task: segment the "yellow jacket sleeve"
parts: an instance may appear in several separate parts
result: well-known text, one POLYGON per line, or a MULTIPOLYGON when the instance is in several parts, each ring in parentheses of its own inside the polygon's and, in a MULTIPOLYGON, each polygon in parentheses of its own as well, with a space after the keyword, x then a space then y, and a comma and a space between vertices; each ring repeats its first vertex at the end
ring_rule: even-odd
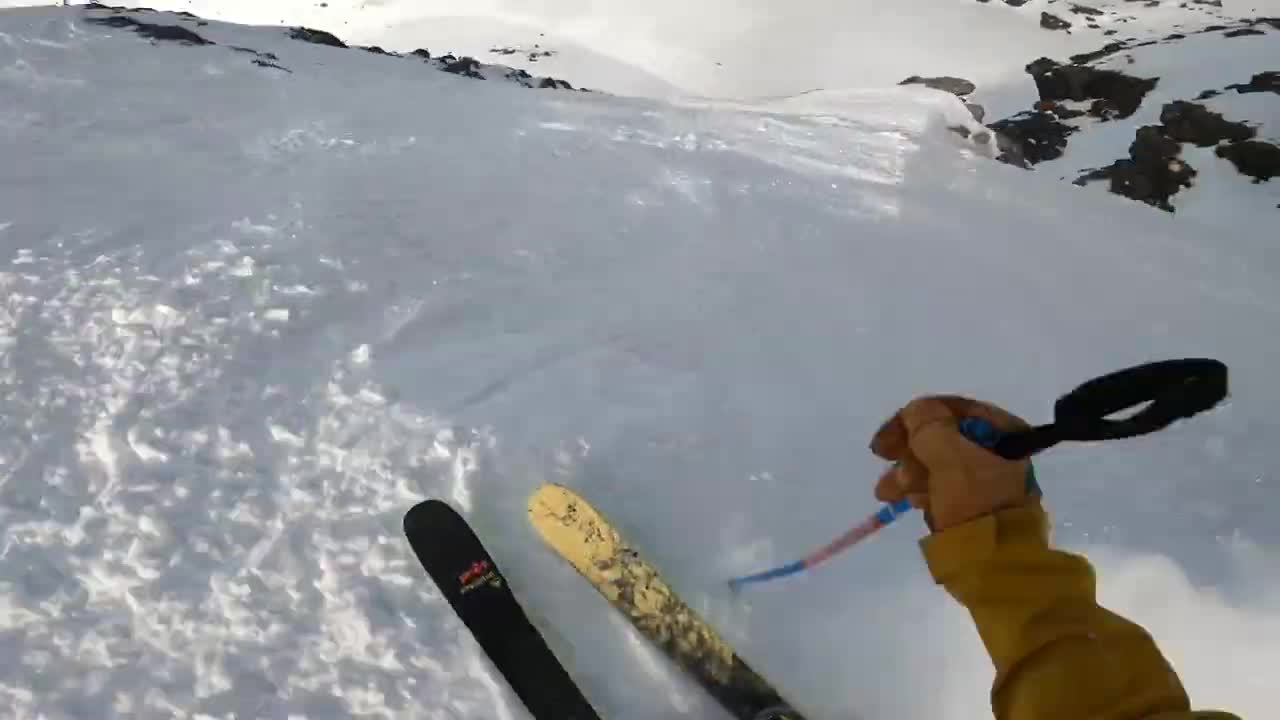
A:
POLYGON ((952 596, 968 609, 997 671, 990 698, 997 720, 1230 720, 1236 716, 1214 712, 1191 713, 1189 699, 1176 674, 1145 629, 1097 605, 1093 567, 1083 557, 1050 549, 1048 516, 1038 503, 993 514, 927 537, 921 543, 931 574, 952 596))

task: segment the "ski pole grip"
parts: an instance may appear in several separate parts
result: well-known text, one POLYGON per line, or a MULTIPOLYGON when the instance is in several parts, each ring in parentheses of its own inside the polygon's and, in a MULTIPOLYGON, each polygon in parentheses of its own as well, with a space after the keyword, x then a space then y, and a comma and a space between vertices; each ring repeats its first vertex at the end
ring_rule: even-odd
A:
MULTIPOLYGON (((977 417, 965 417, 960 420, 959 427, 961 433, 971 441, 983 447, 995 451, 1008 435, 997 428, 988 420, 977 417)), ((1037 496, 1043 496, 1043 492, 1038 483, 1033 465, 1028 464, 1025 483, 1025 489, 1028 495, 1037 496)), ((1002 456, 1009 460, 1022 459, 1022 457, 1012 457, 1002 456)))
POLYGON ((1192 358, 1153 362, 1120 370, 1088 381, 1058 399, 1054 409, 1054 422, 1025 431, 1004 433, 988 448, 1006 459, 1025 459, 1063 441, 1100 441, 1141 436, 1160 430, 1181 419, 1188 418, 1215 406, 1228 395, 1228 370, 1224 363, 1213 359, 1192 358), (1108 419, 1112 414, 1140 407, 1131 416, 1118 419, 1108 419))

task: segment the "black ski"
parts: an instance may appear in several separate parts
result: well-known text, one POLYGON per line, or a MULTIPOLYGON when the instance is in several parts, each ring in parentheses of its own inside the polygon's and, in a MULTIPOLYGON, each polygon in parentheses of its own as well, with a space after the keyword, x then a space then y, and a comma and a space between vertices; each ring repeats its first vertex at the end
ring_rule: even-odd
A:
POLYGON ((536 720, 600 720, 598 716, 535 627, 531 624, 496 564, 465 520, 445 502, 433 499, 421 502, 405 514, 404 531, 420 562, 490 659, 536 720))

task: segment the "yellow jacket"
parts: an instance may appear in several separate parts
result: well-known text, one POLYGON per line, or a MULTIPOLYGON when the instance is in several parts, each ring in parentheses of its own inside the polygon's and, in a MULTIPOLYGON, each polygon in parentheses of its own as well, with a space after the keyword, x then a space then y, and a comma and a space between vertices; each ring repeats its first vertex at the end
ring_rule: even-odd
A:
POLYGON ((1048 516, 1038 503, 989 515, 927 537, 920 542, 932 576, 969 611, 997 671, 990 698, 997 720, 1240 720, 1227 712, 1191 712, 1189 699, 1176 674, 1145 629, 1096 604, 1094 568, 1083 557, 1050 549, 1048 516))

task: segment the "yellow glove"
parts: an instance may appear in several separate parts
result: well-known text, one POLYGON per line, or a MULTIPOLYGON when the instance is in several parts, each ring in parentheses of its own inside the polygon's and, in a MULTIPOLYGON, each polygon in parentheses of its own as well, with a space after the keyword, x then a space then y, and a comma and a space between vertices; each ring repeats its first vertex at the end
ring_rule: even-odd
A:
POLYGON ((913 400, 882 425, 871 442, 871 450, 877 455, 896 464, 882 475, 875 488, 875 496, 883 502, 895 502, 905 497, 913 506, 924 510, 926 522, 932 531, 939 532, 996 511, 1025 505, 1034 499, 1027 491, 1030 460, 1007 460, 967 438, 960 431, 960 419, 967 417, 982 418, 1003 432, 1028 430, 1030 426, 1025 421, 994 405, 958 396, 927 396, 913 400))

